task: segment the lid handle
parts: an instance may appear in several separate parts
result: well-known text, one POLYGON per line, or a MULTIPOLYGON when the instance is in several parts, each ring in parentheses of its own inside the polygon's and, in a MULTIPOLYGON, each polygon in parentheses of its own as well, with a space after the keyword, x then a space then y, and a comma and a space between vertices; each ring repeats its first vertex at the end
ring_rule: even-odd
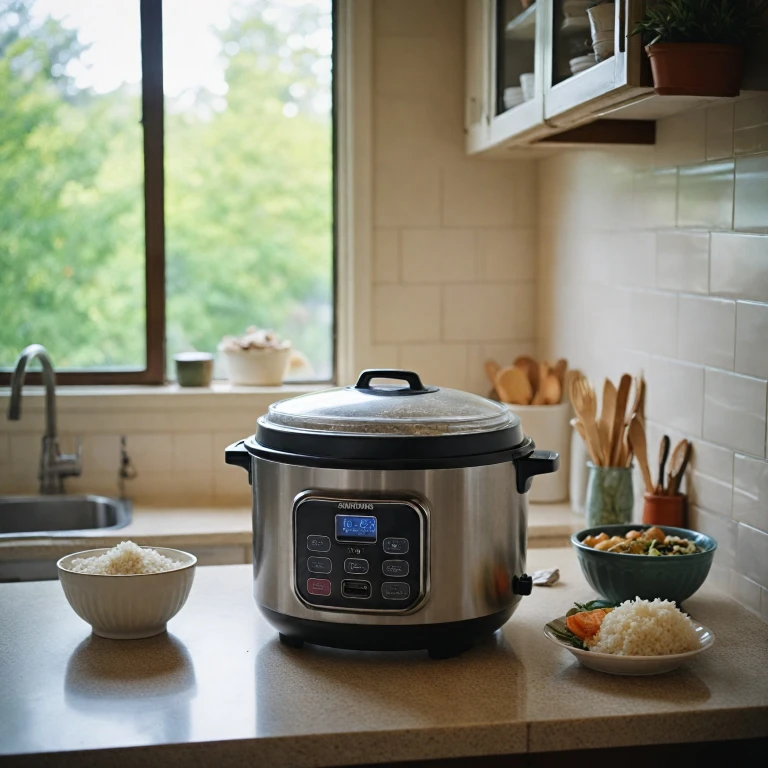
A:
POLYGON ((371 393, 375 394, 386 393, 409 394, 418 394, 437 391, 432 387, 424 387, 417 372, 399 369, 367 369, 361 373, 354 388, 361 390, 367 390, 371 393), (385 378, 405 381, 408 385, 408 388, 386 389, 381 389, 371 386, 371 381, 376 378, 385 378))

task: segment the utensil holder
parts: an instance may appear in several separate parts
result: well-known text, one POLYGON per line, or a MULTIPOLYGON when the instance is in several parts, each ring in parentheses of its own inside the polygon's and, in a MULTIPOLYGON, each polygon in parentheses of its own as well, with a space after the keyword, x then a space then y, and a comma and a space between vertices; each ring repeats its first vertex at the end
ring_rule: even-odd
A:
POLYGON ((631 522, 633 510, 634 500, 631 469, 623 467, 602 467, 589 462, 589 475, 586 504, 587 516, 587 527, 593 527, 612 524, 627 524, 631 522))
POLYGON ((555 405, 511 405, 510 409, 519 416, 525 434, 531 437, 536 445, 557 452, 560 456, 560 468, 557 472, 538 477, 528 493, 529 501, 535 503, 550 503, 566 501, 568 497, 568 490, 570 469, 571 407, 570 403, 562 403, 555 405))
POLYGON ((658 495, 645 492, 644 497, 643 515, 642 519, 644 524, 678 527, 685 527, 686 496, 682 494, 668 495, 658 495))

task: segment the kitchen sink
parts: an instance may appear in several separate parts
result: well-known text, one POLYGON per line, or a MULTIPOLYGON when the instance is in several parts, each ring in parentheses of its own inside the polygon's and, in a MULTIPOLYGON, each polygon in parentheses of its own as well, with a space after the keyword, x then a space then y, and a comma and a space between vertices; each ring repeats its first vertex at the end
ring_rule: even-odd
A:
POLYGON ((94 495, 64 496, 53 495, 49 496, 18 496, 0 497, 0 540, 27 537, 65 537, 75 535, 79 532, 97 529, 107 531, 122 528, 131 521, 131 507, 129 501, 94 495))

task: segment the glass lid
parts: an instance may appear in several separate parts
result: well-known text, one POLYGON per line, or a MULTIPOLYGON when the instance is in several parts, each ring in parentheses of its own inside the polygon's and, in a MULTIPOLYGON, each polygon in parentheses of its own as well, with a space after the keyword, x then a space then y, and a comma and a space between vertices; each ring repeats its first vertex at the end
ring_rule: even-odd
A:
POLYGON ((424 386, 416 372, 401 370, 365 370, 355 385, 307 394, 274 403, 260 423, 271 428, 297 432, 360 435, 434 436, 468 434, 495 431, 519 425, 519 418, 504 404, 458 390, 424 386), (373 379, 394 379, 404 384, 374 384, 373 379))

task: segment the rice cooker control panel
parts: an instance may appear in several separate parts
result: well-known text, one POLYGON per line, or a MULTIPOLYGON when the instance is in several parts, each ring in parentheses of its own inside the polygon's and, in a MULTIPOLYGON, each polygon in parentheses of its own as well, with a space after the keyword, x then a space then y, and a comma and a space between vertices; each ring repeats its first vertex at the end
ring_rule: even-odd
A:
POLYGON ((411 609, 424 597, 426 580, 426 544, 427 517, 421 505, 413 500, 378 500, 354 499, 304 494, 294 504, 295 589, 302 601, 312 607, 358 612, 399 612, 411 609))

